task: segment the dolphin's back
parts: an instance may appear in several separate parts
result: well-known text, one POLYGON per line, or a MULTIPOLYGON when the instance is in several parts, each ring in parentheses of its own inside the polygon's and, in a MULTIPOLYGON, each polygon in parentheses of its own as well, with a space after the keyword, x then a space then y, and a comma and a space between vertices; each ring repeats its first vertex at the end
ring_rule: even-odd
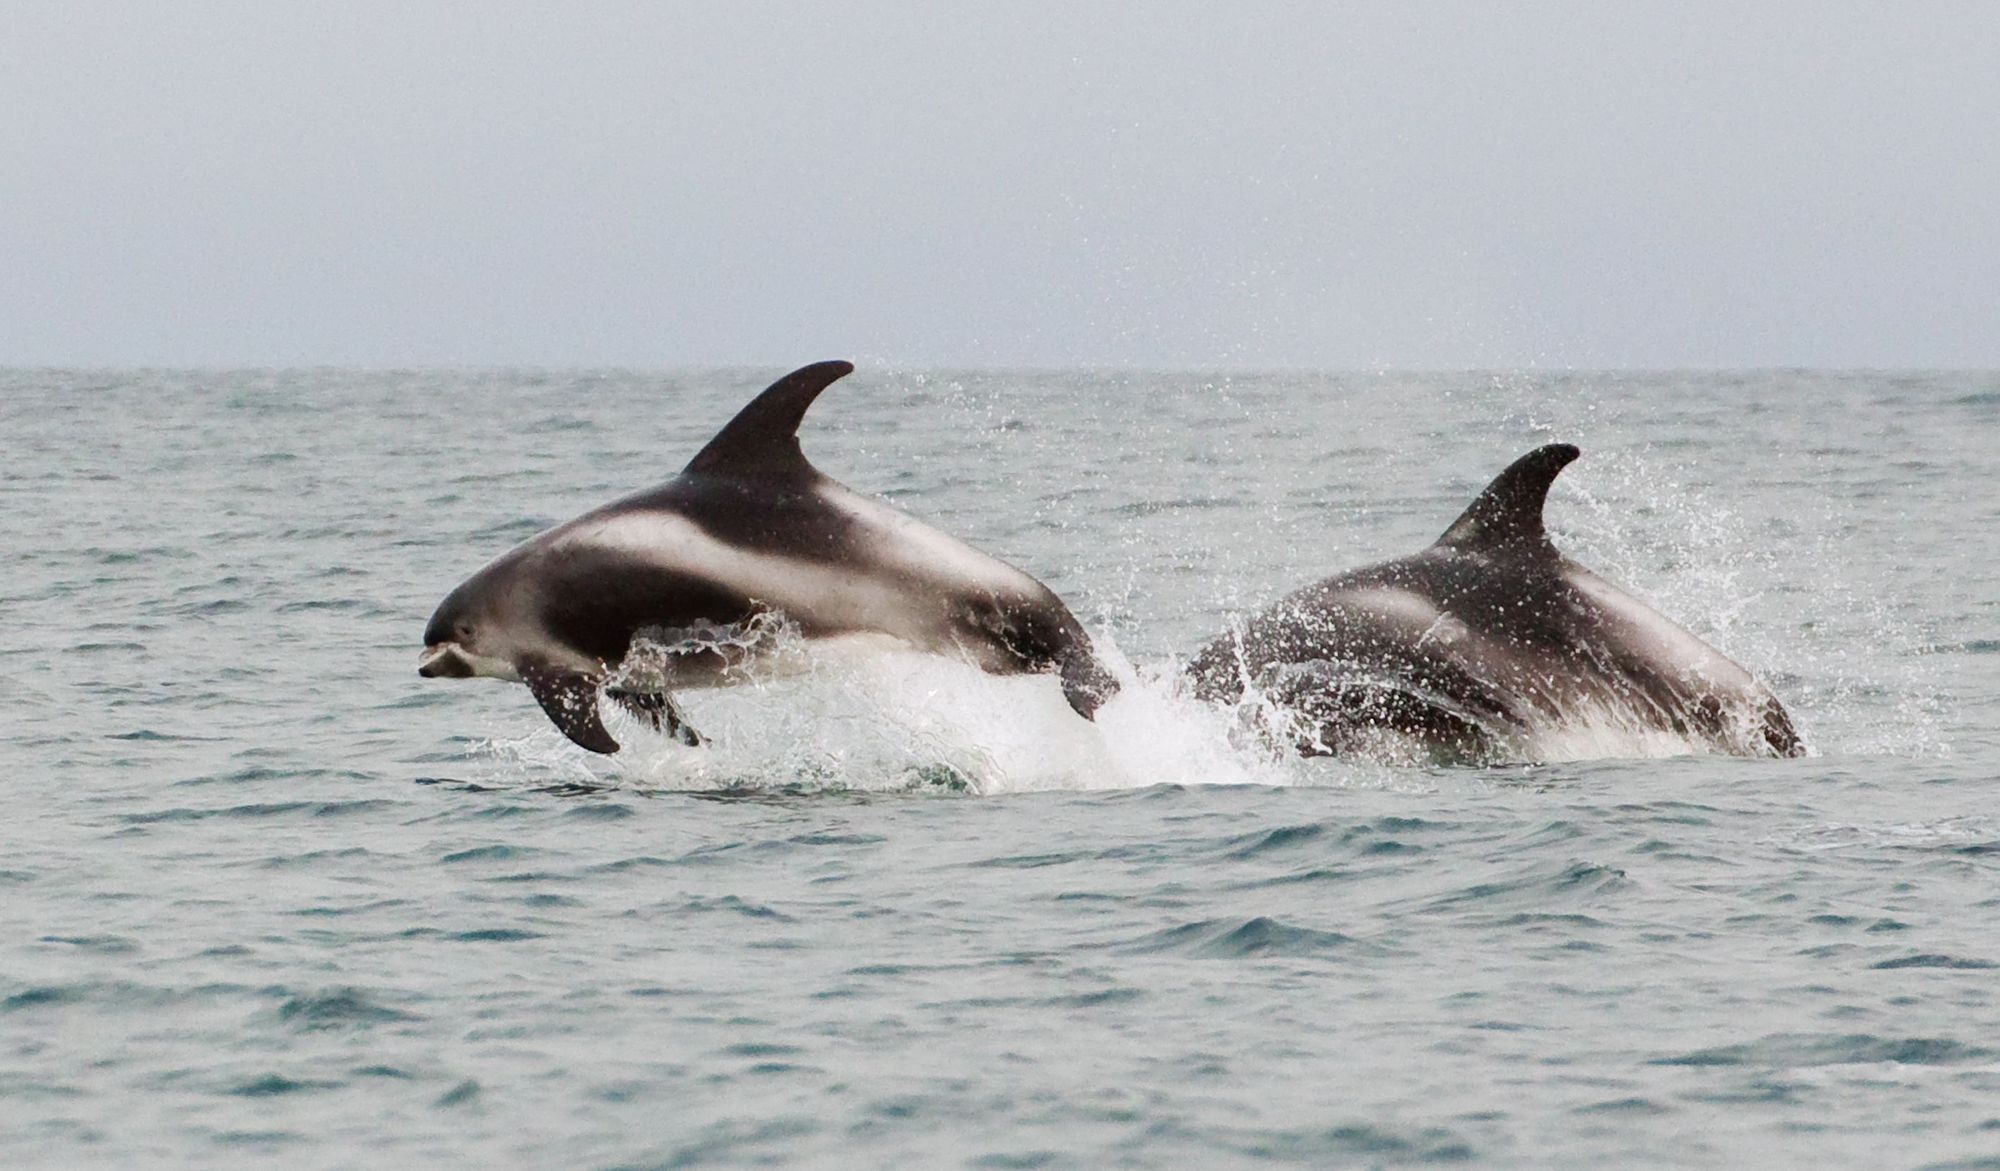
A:
POLYGON ((1552 479, 1579 454, 1570 445, 1550 445, 1525 455, 1498 476, 1432 546, 1412 556, 1338 575, 1296 591, 1249 621, 1240 633, 1212 640, 1187 666, 1198 696, 1227 702, 1256 686, 1319 720, 1321 744, 1366 721, 1473 756, 1507 738, 1594 717, 1667 730, 1743 754, 1795 755, 1804 750, 1782 706, 1746 669, 1646 604, 1559 553, 1548 539, 1541 514, 1552 479))

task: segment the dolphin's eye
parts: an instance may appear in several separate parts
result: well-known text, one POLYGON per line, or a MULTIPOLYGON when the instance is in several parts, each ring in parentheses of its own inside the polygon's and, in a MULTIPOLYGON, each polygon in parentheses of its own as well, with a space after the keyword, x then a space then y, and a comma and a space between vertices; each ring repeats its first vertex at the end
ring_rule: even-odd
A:
POLYGON ((470 624, 465 622, 460 622, 454 625, 454 633, 456 637, 462 640, 470 638, 473 632, 470 624))

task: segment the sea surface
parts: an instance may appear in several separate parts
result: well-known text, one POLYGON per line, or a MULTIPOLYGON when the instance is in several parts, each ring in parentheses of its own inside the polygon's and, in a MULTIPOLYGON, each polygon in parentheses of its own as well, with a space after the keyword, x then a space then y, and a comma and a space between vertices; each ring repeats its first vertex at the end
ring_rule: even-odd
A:
POLYGON ((669 476, 776 371, 8 371, 0 388, 0 1167, 352 1168, 1602 1166, 2000 1167, 2000 373, 1912 372, 1429 374, 863 371, 808 415, 803 447, 822 470, 1033 572, 1069 600, 1129 681, 1095 725, 1074 718, 1049 679, 992 679, 942 659, 893 655, 683 698, 712 747, 688 750, 613 720, 628 753, 594 758, 562 740, 518 685, 418 678, 413 667, 429 611, 466 574, 537 529, 669 476), (1254 721, 1186 699, 1175 665, 1233 619, 1312 579, 1421 548, 1514 456, 1551 439, 1583 447, 1548 507, 1557 543, 1746 663, 1785 700, 1814 752, 1804 760, 1738 760, 1585 736, 1557 761, 1480 770, 1286 758, 1263 747, 1254 721))

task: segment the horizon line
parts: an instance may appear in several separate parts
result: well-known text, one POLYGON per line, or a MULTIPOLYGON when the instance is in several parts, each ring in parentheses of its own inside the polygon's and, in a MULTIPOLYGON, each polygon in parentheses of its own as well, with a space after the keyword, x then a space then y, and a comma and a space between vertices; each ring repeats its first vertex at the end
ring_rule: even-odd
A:
MULTIPOLYGON (((1481 375, 1502 374, 1700 374, 1805 373, 1876 374, 1944 373, 1973 374, 2000 372, 2000 366, 1936 365, 1822 365, 1791 363, 1731 365, 1691 364, 1526 365, 1268 364, 1177 364, 1173 365, 1005 363, 1001 364, 856 362, 856 373, 881 372, 966 372, 1042 374, 1068 373, 1158 375, 1401 374, 1481 375)), ((798 368, 784 363, 729 361, 692 361, 679 363, 417 362, 270 362, 0 363, 0 372, 140 372, 219 373, 338 371, 347 372, 567 372, 669 373, 690 371, 755 372, 798 368)))

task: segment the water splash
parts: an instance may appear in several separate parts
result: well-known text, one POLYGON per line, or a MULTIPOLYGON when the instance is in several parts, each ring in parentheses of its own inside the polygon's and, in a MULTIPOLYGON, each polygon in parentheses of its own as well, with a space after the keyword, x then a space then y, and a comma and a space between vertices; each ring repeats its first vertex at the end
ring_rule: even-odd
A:
POLYGON ((1069 708, 1053 675, 997 676, 945 657, 872 643, 810 641, 789 629, 764 630, 765 650, 732 670, 733 686, 680 691, 675 701, 707 743, 688 748, 608 703, 602 707, 607 725, 624 749, 613 758, 588 757, 550 729, 486 741, 477 750, 515 779, 601 786, 607 782, 641 791, 719 791, 758 789, 997 794, 1052 790, 1130 789, 1160 784, 1207 785, 1368 784, 1369 770, 1312 766, 1242 737, 1229 714, 1186 695, 1175 665, 1136 667, 1102 631, 1095 644, 1122 687, 1088 722, 1069 708))
POLYGON ((631 747, 616 762, 627 783, 667 789, 784 785, 895 791, 961 791, 990 794, 1056 789, 1121 789, 1157 784, 1280 784, 1294 779, 1276 759, 1244 754, 1233 745, 1221 714, 1177 692, 1170 679, 1137 669, 1102 635, 1098 640, 1123 688, 1087 722, 1070 710, 1052 676, 993 676, 960 662, 914 651, 811 644, 796 639, 787 649, 788 669, 781 675, 749 671, 738 687, 682 693, 681 707, 710 741, 702 750, 667 744, 627 723, 613 732, 631 747))
POLYGON ((1937 756, 1949 750, 1943 739, 1940 692, 1918 632, 1892 612, 1888 603, 1861 584, 1866 578, 1829 534, 1835 526, 1828 516, 1788 518, 1796 529, 1781 540, 1762 537, 1748 519, 1640 453, 1613 453, 1599 479, 1581 478, 1582 519, 1572 511, 1566 533, 1580 556, 1745 665, 1780 693, 1815 751, 1860 755, 1937 756), (1817 565, 1811 594, 1769 595, 1760 584, 1790 577, 1782 562, 1817 565), (1872 648, 1901 647, 1904 652, 1886 659, 1872 648), (1849 652, 1853 642, 1871 646, 1865 658, 1849 652), (1895 719, 1880 718, 1885 698, 1894 706, 1895 719))
MULTIPOLYGON (((1782 515, 1747 516, 1722 491, 1733 465, 1715 463, 1711 446, 1661 426, 1662 440, 1639 448, 1589 448, 1586 459, 1559 479, 1549 515, 1558 546, 1741 662, 1780 694, 1815 753, 1933 757, 1947 755, 1945 695, 1922 628, 1872 586, 1881 576, 1854 562, 1851 533, 1856 521, 1846 500, 1819 489, 1825 470, 1804 464, 1784 476, 1767 470, 1760 509, 1797 496, 1782 515), (1799 564, 1814 566, 1810 587, 1769 585, 1797 581, 1799 564), (1672 454, 1684 448, 1702 453, 1685 461, 1672 454)), ((1587 439, 1632 404, 1608 398, 1606 388, 1586 379, 1558 387, 1496 379, 1492 385, 1507 425, 1547 436, 1587 439)), ((1797 452, 1773 446, 1773 461, 1797 460, 1797 452)))

